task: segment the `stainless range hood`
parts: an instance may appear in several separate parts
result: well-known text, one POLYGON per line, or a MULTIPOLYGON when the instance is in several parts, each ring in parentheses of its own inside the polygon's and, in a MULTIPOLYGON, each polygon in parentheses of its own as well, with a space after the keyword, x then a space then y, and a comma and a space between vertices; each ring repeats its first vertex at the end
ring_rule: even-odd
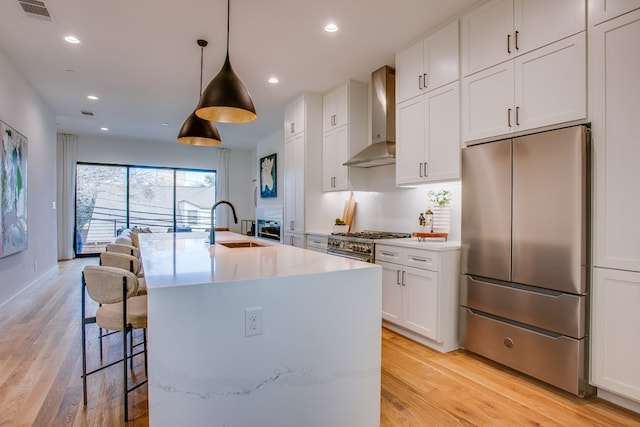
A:
POLYGON ((367 168, 395 163, 395 75, 394 70, 390 67, 384 66, 372 73, 372 144, 368 146, 349 160, 343 164, 344 166, 363 167, 367 168))

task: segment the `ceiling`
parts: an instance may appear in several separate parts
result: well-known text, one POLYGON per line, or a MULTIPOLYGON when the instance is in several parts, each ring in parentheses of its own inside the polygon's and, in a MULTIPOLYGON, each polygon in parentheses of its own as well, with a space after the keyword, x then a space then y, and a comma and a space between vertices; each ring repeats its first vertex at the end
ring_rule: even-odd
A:
MULTIPOLYGON (((199 98, 200 48, 195 41, 201 37, 210 43, 204 50, 203 87, 217 74, 225 58, 227 5, 225 0, 3 0, 0 5, 0 49, 31 84, 55 114, 58 131, 83 135, 106 135, 116 138, 148 139, 173 144, 182 124, 195 107, 199 98), (44 3, 51 16, 50 20, 29 16, 18 2, 44 3), (66 35, 75 35, 82 43, 73 45, 63 41, 66 35), (81 110, 92 111, 94 116, 81 115, 81 110), (98 96, 97 102, 86 99, 91 94, 98 96)), ((458 15, 478 0, 232 0, 230 21, 230 57, 232 65, 249 91, 256 107, 258 119, 247 124, 218 124, 224 148, 252 150, 257 141, 281 128, 283 121, 283 105, 304 90, 324 93, 350 78, 369 83, 372 71, 384 65, 394 65, 395 53, 423 34, 458 15), (327 33, 322 29, 331 20, 339 26, 339 32, 327 33), (274 75, 281 82, 274 85, 266 81, 274 75)))

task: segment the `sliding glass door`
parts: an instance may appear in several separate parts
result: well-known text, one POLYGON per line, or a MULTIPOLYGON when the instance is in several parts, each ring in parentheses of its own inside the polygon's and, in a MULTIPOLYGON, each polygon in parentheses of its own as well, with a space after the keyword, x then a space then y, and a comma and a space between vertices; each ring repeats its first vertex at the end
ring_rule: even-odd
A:
POLYGON ((153 232, 208 231, 211 218, 210 211, 215 199, 215 171, 91 164, 77 164, 76 202, 76 255, 87 255, 100 253, 124 228, 138 227, 148 229, 153 232))

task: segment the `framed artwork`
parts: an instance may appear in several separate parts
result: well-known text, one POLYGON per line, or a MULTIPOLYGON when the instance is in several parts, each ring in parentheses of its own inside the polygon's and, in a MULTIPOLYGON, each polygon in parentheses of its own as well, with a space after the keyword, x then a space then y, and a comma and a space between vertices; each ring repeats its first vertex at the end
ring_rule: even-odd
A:
POLYGON ((2 258, 27 249, 27 138, 5 123, 0 120, 0 131, 2 142, 0 150, 0 258, 2 258))
POLYGON ((277 197, 277 182, 276 153, 260 158, 259 168, 260 166, 260 198, 273 198, 277 197))

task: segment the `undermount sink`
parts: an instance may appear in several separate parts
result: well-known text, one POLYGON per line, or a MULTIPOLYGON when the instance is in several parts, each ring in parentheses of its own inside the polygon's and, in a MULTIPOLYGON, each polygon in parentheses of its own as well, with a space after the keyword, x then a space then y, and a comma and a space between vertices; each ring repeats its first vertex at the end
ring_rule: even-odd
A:
POLYGON ((264 245, 255 242, 249 241, 241 241, 237 242, 220 242, 219 244, 229 248, 246 248, 259 247, 263 247, 264 245))

